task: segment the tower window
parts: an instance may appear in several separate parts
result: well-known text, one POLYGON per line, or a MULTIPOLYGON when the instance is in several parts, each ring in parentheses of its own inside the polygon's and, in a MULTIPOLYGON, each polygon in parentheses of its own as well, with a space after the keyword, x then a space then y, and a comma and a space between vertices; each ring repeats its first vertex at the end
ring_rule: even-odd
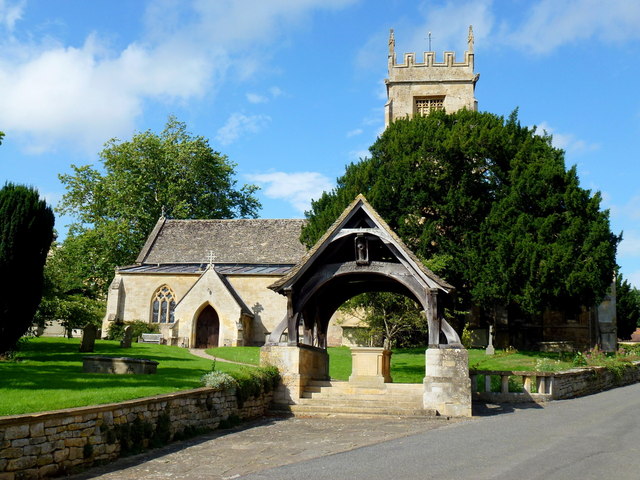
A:
POLYGON ((443 110, 444 106, 444 96, 439 97, 419 97, 415 99, 414 113, 417 115, 427 116, 432 110, 443 110))
POLYGON ((162 285, 156 292, 153 298, 152 305, 152 323, 174 323, 174 312, 176 304, 175 299, 175 293, 166 285, 162 285))

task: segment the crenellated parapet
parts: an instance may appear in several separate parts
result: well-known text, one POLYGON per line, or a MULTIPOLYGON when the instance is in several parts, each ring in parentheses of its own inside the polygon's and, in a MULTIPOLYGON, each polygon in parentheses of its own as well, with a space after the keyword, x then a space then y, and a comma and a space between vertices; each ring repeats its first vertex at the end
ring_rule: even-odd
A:
POLYGON ((474 95, 476 83, 480 75, 474 72, 474 39, 472 27, 470 25, 468 37, 468 48, 465 52, 463 61, 456 61, 455 52, 448 51, 444 52, 443 60, 439 62, 434 51, 425 52, 419 61, 415 53, 404 53, 401 63, 398 63, 395 48, 395 38, 394 31, 389 32, 388 77, 385 81, 387 88, 388 100, 385 106, 385 122, 386 126, 396 119, 418 114, 425 115, 435 109, 442 109, 451 112, 464 108, 477 111, 477 102, 474 95))

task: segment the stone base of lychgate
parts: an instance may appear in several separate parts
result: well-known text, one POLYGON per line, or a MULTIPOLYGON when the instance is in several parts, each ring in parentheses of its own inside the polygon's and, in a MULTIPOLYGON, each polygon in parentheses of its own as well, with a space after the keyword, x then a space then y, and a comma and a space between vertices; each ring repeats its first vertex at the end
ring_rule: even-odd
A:
POLYGON ((274 392, 273 402, 279 404, 296 404, 300 399, 306 385, 313 380, 329 380, 329 372, 328 368, 329 362, 327 351, 319 348, 303 345, 298 346, 280 345, 266 345, 261 348, 260 365, 273 365, 277 367, 282 379, 280 386, 274 392))
POLYGON ((445 348, 428 348, 426 352, 426 374, 424 380, 424 386, 423 405, 425 409, 436 409, 441 416, 468 417, 472 416, 471 387, 468 365, 468 353, 465 349, 445 348))

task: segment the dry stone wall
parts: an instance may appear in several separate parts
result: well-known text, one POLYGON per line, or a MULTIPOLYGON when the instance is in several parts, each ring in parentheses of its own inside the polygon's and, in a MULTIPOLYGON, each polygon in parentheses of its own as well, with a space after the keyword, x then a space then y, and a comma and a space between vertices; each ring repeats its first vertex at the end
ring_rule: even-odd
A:
POLYGON ((564 399, 588 395, 620 386, 636 383, 640 380, 640 362, 634 362, 634 364, 617 372, 609 370, 604 367, 593 367, 576 369, 558 373, 554 375, 553 382, 553 399, 564 399))
POLYGON ((240 408, 233 390, 217 391, 210 388, 201 388, 194 390, 151 397, 112 404, 14 416, 0 417, 0 480, 36 479, 59 475, 116 459, 123 454, 149 448, 189 434, 218 428, 221 424, 235 418, 246 419, 263 415, 269 407, 272 399, 271 393, 247 400, 240 408))

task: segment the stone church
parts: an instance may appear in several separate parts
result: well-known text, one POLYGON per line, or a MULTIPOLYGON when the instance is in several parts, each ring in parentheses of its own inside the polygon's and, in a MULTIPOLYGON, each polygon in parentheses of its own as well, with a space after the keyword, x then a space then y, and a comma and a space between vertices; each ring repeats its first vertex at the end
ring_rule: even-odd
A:
MULTIPOLYGON (((286 298, 267 288, 294 267, 307 251, 299 239, 304 220, 295 219, 179 220, 160 218, 147 240, 134 265, 118 268, 109 289, 106 314, 101 331, 106 332, 111 322, 140 320, 158 325, 167 343, 187 347, 262 345, 286 314, 286 298)), ((459 62, 453 52, 445 52, 442 62, 437 61, 435 52, 425 52, 421 60, 413 53, 405 53, 401 64, 396 59, 394 31, 390 32, 388 57, 387 100, 385 107, 385 126, 397 119, 441 109, 451 112, 464 108, 476 111, 475 87, 479 77, 474 71, 474 41, 472 27, 468 28, 468 48, 459 62)), ((544 325, 554 338, 582 342, 585 332, 589 335, 587 342, 593 344, 593 335, 603 331, 615 342, 615 313, 599 320, 591 314, 574 320, 556 319, 544 325)), ((357 328, 357 319, 341 317, 331 319, 327 341, 330 346, 349 342, 349 332, 357 328)), ((488 328, 477 318, 470 318, 470 324, 479 347, 486 345, 488 328)), ((507 335, 513 325, 505 324, 496 333, 507 335)))

